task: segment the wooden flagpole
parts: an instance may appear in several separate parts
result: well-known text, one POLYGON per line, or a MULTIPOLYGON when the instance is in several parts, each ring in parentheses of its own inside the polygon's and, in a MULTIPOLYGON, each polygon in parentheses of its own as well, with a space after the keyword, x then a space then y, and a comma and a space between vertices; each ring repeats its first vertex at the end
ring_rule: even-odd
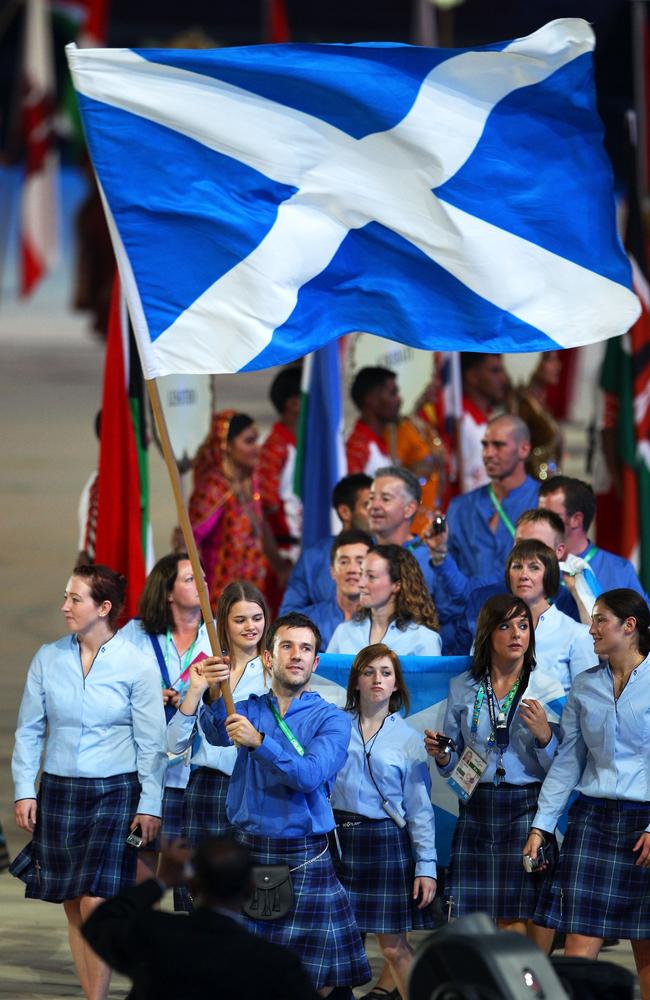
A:
MULTIPOLYGON (((222 655, 213 618, 208 591, 181 486, 180 476, 171 444, 167 425, 161 402, 156 379, 146 379, 145 384, 156 424, 177 510, 178 519, 197 586, 202 614, 207 631, 213 655, 218 656, 222 655)), ((227 714, 232 714, 235 710, 230 684, 223 681, 221 689, 227 714)))

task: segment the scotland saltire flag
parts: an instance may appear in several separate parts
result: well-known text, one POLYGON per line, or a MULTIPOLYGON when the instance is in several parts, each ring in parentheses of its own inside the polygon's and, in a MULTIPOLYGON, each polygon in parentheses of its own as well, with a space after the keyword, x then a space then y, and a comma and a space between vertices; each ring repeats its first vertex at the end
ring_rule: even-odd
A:
POLYGON ((179 372, 235 372, 288 362, 347 332, 363 329, 416 347, 442 350, 535 351, 583 344, 626 332, 640 311, 630 287, 630 269, 617 237, 611 172, 596 111, 592 61, 594 35, 585 20, 556 20, 525 38, 469 50, 437 49, 394 44, 258 46, 211 51, 68 49, 68 58, 147 377, 179 372))

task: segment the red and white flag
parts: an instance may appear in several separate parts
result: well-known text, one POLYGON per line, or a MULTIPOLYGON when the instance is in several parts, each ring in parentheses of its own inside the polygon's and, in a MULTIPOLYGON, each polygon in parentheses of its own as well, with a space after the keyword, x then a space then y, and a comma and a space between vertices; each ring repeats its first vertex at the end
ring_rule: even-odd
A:
POLYGON ((39 281, 57 263, 59 247, 58 220, 58 158, 54 138, 55 78, 52 34, 49 10, 44 0, 26 0, 21 114, 26 158, 26 170, 21 199, 20 226, 20 291, 23 296, 29 295, 39 281))

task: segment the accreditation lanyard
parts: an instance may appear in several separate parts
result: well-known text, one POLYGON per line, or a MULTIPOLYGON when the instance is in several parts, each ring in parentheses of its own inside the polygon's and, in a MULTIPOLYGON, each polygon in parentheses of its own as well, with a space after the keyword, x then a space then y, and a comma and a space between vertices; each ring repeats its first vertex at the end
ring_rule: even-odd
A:
POLYGON ((269 705, 272 713, 278 725, 300 757, 304 756, 304 749, 286 722, 280 714, 273 701, 269 697, 269 705))
POLYGON ((509 744, 509 729, 516 704, 515 699, 521 680, 521 675, 517 678, 501 705, 498 701, 493 690, 489 672, 479 686, 475 700, 472 718, 471 732, 474 740, 477 736, 479 719, 483 702, 487 696, 488 711, 491 725, 491 731, 486 742, 486 748, 490 751, 496 746, 498 754, 498 760, 495 775, 495 784, 500 784, 506 773, 503 764, 503 755, 509 744))
MULTIPOLYGON (((192 655, 198 639, 198 628, 196 635, 191 645, 182 657, 179 655, 182 668, 180 674, 173 683, 167 686, 174 687, 182 678, 192 661, 192 655)), ((169 665, 170 649, 173 642, 170 628, 166 632, 165 657, 165 663, 169 671, 169 665)), ((187 686, 183 683, 183 687, 187 686)))
POLYGON ((488 492, 490 499, 501 520, 513 539, 515 536, 515 527, 514 525, 504 510, 502 505, 495 494, 491 484, 489 485, 488 492))

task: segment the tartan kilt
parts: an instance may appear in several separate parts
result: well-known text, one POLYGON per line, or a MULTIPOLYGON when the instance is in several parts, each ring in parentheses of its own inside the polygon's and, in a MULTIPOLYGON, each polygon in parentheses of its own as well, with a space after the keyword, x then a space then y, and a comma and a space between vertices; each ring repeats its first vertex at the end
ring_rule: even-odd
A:
MULTIPOLYGON (((183 794, 181 817, 181 835, 193 849, 206 837, 230 834, 234 832, 226 817, 226 799, 230 780, 229 776, 219 770, 207 767, 199 767, 191 771, 189 780, 183 794)), ((179 886, 174 889, 174 911, 191 913, 194 909, 193 899, 187 887, 179 886)))
POLYGON ((369 981, 371 974, 363 944, 348 897, 335 874, 326 836, 311 836, 303 838, 272 838, 255 835, 239 830, 236 837, 250 849, 256 865, 287 864, 293 870, 291 875, 294 894, 294 907, 286 917, 273 921, 258 921, 247 918, 246 925, 251 932, 290 949, 298 956, 316 989, 328 986, 356 986, 369 981), (322 857, 310 864, 303 863, 318 857, 322 852, 322 857))
POLYGON ((406 828, 401 829, 390 819, 353 823, 343 818, 336 824, 342 858, 338 857, 336 846, 332 843, 332 852, 336 872, 349 897, 361 933, 400 933, 415 929, 431 929, 434 925, 430 906, 420 911, 412 898, 413 883, 415 876, 415 866, 409 834, 406 828))
POLYGON ((570 809, 567 832, 561 848, 559 862, 553 877, 547 880, 540 895, 534 918, 536 923, 571 933, 597 937, 617 937, 634 940, 650 940, 650 869, 636 866, 638 854, 631 850, 650 822, 650 802, 636 802, 596 798, 580 795, 570 809))
POLYGON ((169 842, 181 837, 184 788, 170 786, 164 788, 162 807, 162 819, 160 831, 157 837, 145 846, 144 850, 152 852, 161 852, 163 841, 169 842))
POLYGON ((184 795, 182 806, 182 815, 181 834, 191 847, 196 847, 200 841, 210 836, 217 836, 232 833, 233 829, 226 817, 226 800, 230 777, 221 771, 207 767, 199 767, 192 771, 184 795))
POLYGON ((459 803, 459 815, 452 841, 450 864, 446 882, 447 896, 451 902, 450 913, 455 918, 476 912, 485 912, 494 919, 525 920, 532 918, 544 874, 528 874, 523 870, 522 849, 528 837, 536 809, 541 784, 537 783, 521 786, 480 783, 467 803, 459 803))
POLYGON ((15 858, 10 868, 11 873, 26 883, 25 897, 60 902, 86 895, 108 898, 115 895, 123 888, 135 883, 137 850, 126 843, 131 821, 136 813, 140 794, 140 786, 136 772, 101 778, 64 777, 43 773, 37 798, 37 819, 32 841, 15 858))

